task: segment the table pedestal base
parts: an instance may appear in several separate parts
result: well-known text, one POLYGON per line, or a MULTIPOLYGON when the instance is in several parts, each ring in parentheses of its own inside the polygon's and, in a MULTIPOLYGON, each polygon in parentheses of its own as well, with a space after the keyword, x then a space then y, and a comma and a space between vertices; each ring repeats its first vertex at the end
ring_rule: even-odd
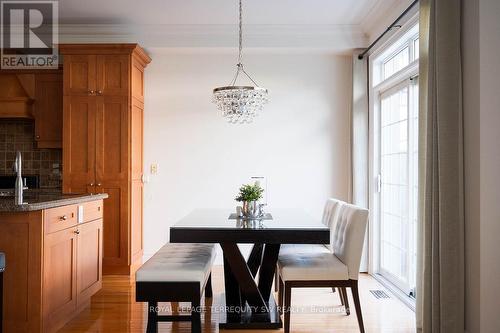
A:
MULTIPOLYGON (((222 310, 219 316, 219 329, 224 329, 228 330, 237 329, 279 329, 283 327, 279 312, 273 295, 271 295, 268 303, 269 313, 261 314, 254 313, 253 315, 247 305, 246 311, 242 312, 236 311, 233 312, 227 311, 231 309, 222 310)), ((222 303, 220 308, 225 309, 225 302, 222 303)), ((225 296, 223 293, 221 299, 225 301, 225 296)))

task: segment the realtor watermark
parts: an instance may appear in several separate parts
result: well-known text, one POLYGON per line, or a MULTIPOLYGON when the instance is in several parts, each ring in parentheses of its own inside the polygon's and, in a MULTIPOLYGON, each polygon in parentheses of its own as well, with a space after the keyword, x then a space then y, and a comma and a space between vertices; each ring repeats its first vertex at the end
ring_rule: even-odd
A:
MULTIPOLYGON (((172 307, 171 305, 158 305, 156 306, 148 306, 148 311, 155 313, 181 313, 200 312, 198 313, 206 312, 215 313, 238 314, 249 312, 261 312, 266 310, 265 308, 250 306, 235 306, 213 305, 204 306, 202 305, 197 306, 185 305, 180 305, 176 307, 172 307)), ((345 313, 346 309, 344 306, 320 306, 313 305, 309 306, 291 306, 287 308, 277 306, 275 310, 282 312, 290 312, 296 314, 320 314, 341 313, 345 313)))
POLYGON ((58 1, 47 1, 43 0, 37 1, 5 0, 0 0, 0 45, 1 50, 0 55, 0 67, 3 69, 29 69, 33 68, 40 69, 50 69, 58 67, 58 57, 56 45, 58 44, 58 1))

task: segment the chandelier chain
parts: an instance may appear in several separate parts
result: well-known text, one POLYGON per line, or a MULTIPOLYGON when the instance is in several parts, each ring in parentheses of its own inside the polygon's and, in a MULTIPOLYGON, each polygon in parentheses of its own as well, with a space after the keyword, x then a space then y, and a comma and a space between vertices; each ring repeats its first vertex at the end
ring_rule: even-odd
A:
POLYGON ((239 50, 238 57, 237 70, 230 84, 230 86, 234 86, 241 71, 242 72, 243 72, 248 79, 254 84, 258 87, 258 85, 254 79, 244 70, 244 67, 242 61, 243 42, 242 19, 242 0, 239 0, 239 50))
POLYGON ((242 26, 242 0, 239 0, 239 49, 238 64, 241 64, 242 60, 243 39, 242 26))

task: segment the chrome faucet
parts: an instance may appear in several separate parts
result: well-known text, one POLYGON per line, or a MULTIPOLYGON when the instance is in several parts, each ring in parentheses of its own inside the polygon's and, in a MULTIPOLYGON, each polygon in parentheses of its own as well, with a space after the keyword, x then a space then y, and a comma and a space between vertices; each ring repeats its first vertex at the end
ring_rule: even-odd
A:
POLYGON ((17 176, 16 178, 15 185, 15 204, 20 205, 24 204, 23 203, 23 194, 24 186, 22 178, 22 161, 21 152, 17 150, 16 157, 16 158, 13 169, 17 176))

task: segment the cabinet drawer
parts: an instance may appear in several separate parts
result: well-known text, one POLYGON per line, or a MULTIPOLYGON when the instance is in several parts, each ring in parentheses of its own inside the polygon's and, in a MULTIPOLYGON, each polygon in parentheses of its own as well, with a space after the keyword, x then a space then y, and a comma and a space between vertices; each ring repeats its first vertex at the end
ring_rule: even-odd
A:
POLYGON ((80 205, 83 206, 83 217, 84 218, 80 219, 80 223, 84 223, 86 222, 95 220, 100 219, 103 217, 103 201, 101 200, 96 200, 98 201, 87 202, 80 205))
POLYGON ((69 205, 55 208, 47 209, 44 216, 45 222, 45 233, 50 233, 65 229, 73 226, 77 224, 77 209, 78 209, 76 205, 69 205))

